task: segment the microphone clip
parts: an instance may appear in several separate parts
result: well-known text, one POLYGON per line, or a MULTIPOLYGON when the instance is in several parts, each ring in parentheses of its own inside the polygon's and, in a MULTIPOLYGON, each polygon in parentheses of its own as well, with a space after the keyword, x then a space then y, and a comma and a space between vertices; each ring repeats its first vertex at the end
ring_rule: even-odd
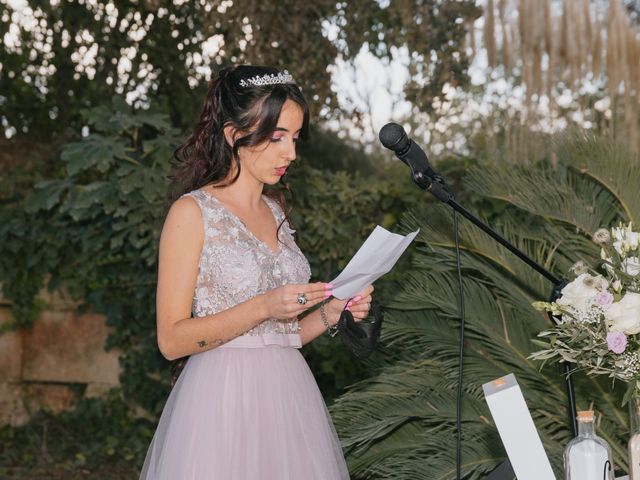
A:
POLYGON ((429 176, 419 171, 412 171, 412 179, 421 189, 428 191, 438 199, 444 203, 447 203, 454 198, 453 194, 445 183, 443 178, 438 174, 431 176, 429 176))

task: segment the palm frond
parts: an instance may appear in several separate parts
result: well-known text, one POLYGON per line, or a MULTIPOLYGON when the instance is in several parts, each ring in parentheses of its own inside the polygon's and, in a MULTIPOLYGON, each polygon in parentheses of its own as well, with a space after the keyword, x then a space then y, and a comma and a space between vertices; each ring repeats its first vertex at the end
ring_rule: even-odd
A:
MULTIPOLYGON (((354 478, 389 479, 455 479, 455 400, 458 360, 459 303, 451 212, 443 206, 409 212, 403 219, 401 227, 405 232, 420 228, 411 265, 395 295, 386 301, 386 319, 382 337, 382 353, 378 358, 378 374, 353 386, 331 408, 354 478)), ((463 478, 478 479, 506 458, 483 396, 481 385, 507 373, 515 373, 551 461, 558 476, 562 470, 562 452, 570 437, 564 380, 560 367, 543 367, 528 357, 537 348, 530 341, 548 325, 548 319, 530 306, 532 301, 546 298, 552 289, 548 281, 464 219, 460 224, 460 233, 466 307, 465 382, 463 396, 463 478)), ((495 224, 503 235, 535 260, 563 276, 576 260, 597 257, 598 249, 590 240, 594 230, 620 220, 635 220, 640 212, 640 170, 623 148, 587 137, 572 136, 555 141, 558 162, 524 166, 487 166, 469 171, 466 184, 489 198, 500 199, 508 204, 495 224)), ((622 388, 612 389, 608 379, 587 377, 578 373, 573 375, 579 408, 586 408, 591 401, 602 414, 598 432, 612 445, 616 464, 625 469, 627 416, 621 408, 622 388)))

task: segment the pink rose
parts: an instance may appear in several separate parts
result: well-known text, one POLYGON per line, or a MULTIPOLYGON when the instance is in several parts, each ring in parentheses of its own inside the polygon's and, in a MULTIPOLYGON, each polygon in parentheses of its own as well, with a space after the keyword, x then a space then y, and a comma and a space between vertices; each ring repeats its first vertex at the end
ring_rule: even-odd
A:
POLYGON ((624 333, 620 332, 609 332, 606 337, 607 343, 609 350, 617 354, 623 353, 627 345, 627 337, 624 333))
POLYGON ((597 305, 598 305, 604 308, 612 304, 614 299, 614 296, 610 293, 606 291, 603 291, 598 293, 595 298, 597 305))

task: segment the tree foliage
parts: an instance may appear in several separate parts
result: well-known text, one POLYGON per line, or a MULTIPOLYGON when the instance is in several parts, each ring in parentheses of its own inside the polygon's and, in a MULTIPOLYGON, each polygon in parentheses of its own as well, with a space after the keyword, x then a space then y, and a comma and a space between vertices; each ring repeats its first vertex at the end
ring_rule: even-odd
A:
MULTIPOLYGON (((384 355, 378 357, 379 374, 356 385, 335 402, 332 412, 355 478, 432 479, 455 479, 455 393, 457 374, 459 307, 451 213, 443 206, 425 211, 415 210, 402 219, 404 231, 421 227, 411 268, 394 296, 387 300, 387 321, 383 333, 384 355)), ((548 298, 551 288, 547 281, 468 222, 461 221, 460 230, 466 308, 465 383, 463 397, 463 442, 462 463, 464 478, 479 478, 507 458, 482 395, 481 384, 511 372, 516 375, 555 471, 561 477, 562 453, 570 437, 564 380, 558 368, 544 368, 527 357, 537 348, 530 341, 549 324, 547 319, 531 307, 531 301, 548 298)), ((627 149, 610 141, 577 134, 558 138, 553 145, 558 164, 547 161, 528 166, 487 166, 471 169, 466 178, 466 187, 488 201, 503 203, 503 210, 492 218, 499 231, 534 259, 562 277, 578 259, 598 258, 599 249, 590 239, 595 229, 621 220, 638 222, 636 183, 640 180, 638 171, 630 167, 636 159, 627 149)), ((592 400, 602 416, 598 431, 613 447, 615 465, 626 469, 627 414, 620 406, 624 388, 607 381, 577 374, 573 374, 579 408, 586 408, 592 400)))
POLYGON ((31 1, 25 9, 15 10, 7 3, 0 4, 0 36, 6 39, 0 54, 0 103, 5 124, 33 138, 49 139, 69 126, 82 126, 80 111, 116 94, 126 95, 130 101, 162 103, 162 110, 169 114, 173 125, 183 129, 193 122, 208 78, 223 66, 235 63, 267 64, 288 69, 302 87, 316 114, 322 106, 337 108, 328 68, 339 53, 345 60, 353 59, 365 44, 381 57, 389 57, 391 46, 407 46, 412 53, 411 66, 416 75, 411 97, 426 108, 445 82, 466 83, 467 58, 460 48, 465 34, 463 24, 479 13, 472 0, 453 2, 441 0, 392 2, 386 6, 375 0, 336 3, 325 0, 306 2, 287 0, 276 2, 187 1, 151 0, 137 2, 80 0, 59 2, 31 1))

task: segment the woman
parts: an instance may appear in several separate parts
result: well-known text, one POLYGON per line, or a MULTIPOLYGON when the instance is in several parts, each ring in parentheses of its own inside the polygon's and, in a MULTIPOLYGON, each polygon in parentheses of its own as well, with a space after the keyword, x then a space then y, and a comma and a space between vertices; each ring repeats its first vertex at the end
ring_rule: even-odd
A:
MULTIPOLYGON (((141 480, 265 479, 326 480, 349 478, 340 444, 315 381, 298 349, 336 323, 346 302, 333 298, 299 320, 298 316, 331 297, 331 285, 323 282, 309 283, 310 266, 296 244, 281 197, 263 192, 263 186, 279 183, 296 156, 295 144, 308 130, 308 106, 289 73, 266 67, 239 66, 226 69, 211 83, 200 119, 191 137, 175 152, 180 165, 177 175, 187 191, 171 206, 161 235, 157 295, 157 332, 160 351, 168 359, 189 358, 167 401, 141 473, 141 480)), ((368 315, 373 287, 369 286, 347 305, 357 320, 368 315)))

